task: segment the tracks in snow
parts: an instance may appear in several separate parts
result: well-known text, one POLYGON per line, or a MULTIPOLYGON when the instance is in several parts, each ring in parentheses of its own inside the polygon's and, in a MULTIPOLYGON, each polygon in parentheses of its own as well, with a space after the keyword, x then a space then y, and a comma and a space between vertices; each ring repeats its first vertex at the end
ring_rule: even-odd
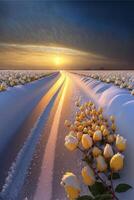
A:
POLYGON ((57 110, 55 114, 51 129, 46 147, 44 156, 43 161, 42 168, 40 176, 38 185, 37 190, 35 194, 34 200, 43 200, 45 195, 45 200, 51 200, 52 194, 53 173, 55 155, 56 143, 58 134, 58 130, 60 121, 62 108, 68 85, 68 80, 66 80, 64 88, 58 105, 57 110))
POLYGON ((8 175, 5 181, 5 183, 2 189, 1 196, 2 197, 7 200, 13 200, 17 199, 17 196, 24 182, 27 171, 33 156, 35 148, 38 142, 44 126, 44 124, 47 119, 49 113, 52 107, 56 97, 59 92, 64 81, 64 77, 62 75, 61 77, 52 87, 43 98, 43 102, 42 100, 39 107, 40 110, 41 108, 41 113, 33 127, 23 146, 19 152, 15 160, 12 164, 8 173, 8 175))

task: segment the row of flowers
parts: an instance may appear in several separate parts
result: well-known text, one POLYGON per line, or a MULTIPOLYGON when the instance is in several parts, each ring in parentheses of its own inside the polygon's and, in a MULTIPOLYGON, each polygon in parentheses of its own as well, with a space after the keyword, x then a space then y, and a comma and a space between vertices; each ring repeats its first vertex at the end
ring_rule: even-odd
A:
POLYGON ((134 76, 133 72, 117 71, 112 71, 108 72, 107 70, 107 72, 103 71, 104 72, 98 71, 91 72, 93 71, 89 72, 88 73, 88 74, 84 72, 81 72, 81 74, 85 75, 94 79, 100 80, 100 81, 108 83, 113 83, 115 85, 121 87, 119 88, 124 88, 128 89, 131 93, 133 96, 134 94, 134 76))
POLYGON ((124 192, 131 188, 131 186, 125 183, 117 185, 114 189, 113 182, 114 179, 120 178, 119 171, 123 169, 124 165, 124 157, 123 153, 126 148, 126 139, 116 133, 115 116, 110 116, 108 120, 104 115, 102 107, 97 109, 93 102, 87 102, 82 105, 80 104, 80 100, 76 101, 76 105, 79 109, 75 116, 74 123, 67 120, 65 121, 65 125, 69 130, 69 134, 65 138, 65 146, 69 151, 73 151, 77 150, 81 152, 84 165, 81 171, 81 175, 83 179, 83 183, 87 186, 90 192, 84 196, 80 196, 81 194, 80 184, 76 175, 71 172, 67 172, 63 175, 61 183, 64 187, 67 194, 67 197, 71 200, 79 199, 95 200, 105 200, 118 199, 115 192, 124 192))
POLYGON ((30 82, 37 80, 47 75, 48 73, 49 75, 49 72, 41 71, 14 71, 16 70, 8 71, 2 71, 1 69, 0 74, 0 91, 5 91, 8 87, 12 87, 18 85, 23 85, 30 82))

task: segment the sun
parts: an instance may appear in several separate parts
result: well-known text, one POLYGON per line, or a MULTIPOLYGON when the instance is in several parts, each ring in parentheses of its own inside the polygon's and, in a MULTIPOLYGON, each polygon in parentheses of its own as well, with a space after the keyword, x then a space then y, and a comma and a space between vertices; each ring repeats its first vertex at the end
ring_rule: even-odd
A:
POLYGON ((60 56, 56 56, 54 59, 54 62, 56 66, 60 66, 62 64, 63 60, 60 56))

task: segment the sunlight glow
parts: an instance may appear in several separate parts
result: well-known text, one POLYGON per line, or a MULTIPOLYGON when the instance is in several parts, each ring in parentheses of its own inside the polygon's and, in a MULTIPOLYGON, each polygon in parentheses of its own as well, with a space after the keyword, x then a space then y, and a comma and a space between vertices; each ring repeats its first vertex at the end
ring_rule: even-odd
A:
MULTIPOLYGON (((86 52, 64 47, 48 46, 42 45, 22 44, 16 44, 0 43, 0 65, 7 68, 13 69, 17 67, 19 69, 32 69, 38 69, 50 69, 72 69, 77 67, 78 69, 82 66, 85 66, 89 68, 90 65, 99 64, 100 62, 105 64, 109 62, 109 59, 106 58, 96 54, 92 54, 91 52, 86 52)), ((112 63, 114 64, 114 61, 110 61, 112 63)))
POLYGON ((57 55, 54 59, 54 62, 56 66, 61 66, 59 65, 63 64, 64 59, 62 57, 58 56, 57 55))

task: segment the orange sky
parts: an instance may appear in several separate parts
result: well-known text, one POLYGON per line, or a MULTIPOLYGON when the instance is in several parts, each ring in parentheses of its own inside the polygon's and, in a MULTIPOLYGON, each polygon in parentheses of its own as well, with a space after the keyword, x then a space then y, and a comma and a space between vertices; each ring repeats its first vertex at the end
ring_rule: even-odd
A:
POLYGON ((0 52, 0 68, 4 68, 5 69, 6 67, 11 69, 15 68, 20 69, 28 69, 26 68, 35 69, 63 69, 80 68, 83 66, 88 68, 95 65, 101 66, 106 65, 109 63, 114 64, 118 64, 118 61, 113 61, 105 57, 95 54, 93 54, 89 52, 79 51, 79 50, 61 47, 49 46, 37 45, 15 44, 11 44, 1 43, 0 45, 2 50, 0 52))

